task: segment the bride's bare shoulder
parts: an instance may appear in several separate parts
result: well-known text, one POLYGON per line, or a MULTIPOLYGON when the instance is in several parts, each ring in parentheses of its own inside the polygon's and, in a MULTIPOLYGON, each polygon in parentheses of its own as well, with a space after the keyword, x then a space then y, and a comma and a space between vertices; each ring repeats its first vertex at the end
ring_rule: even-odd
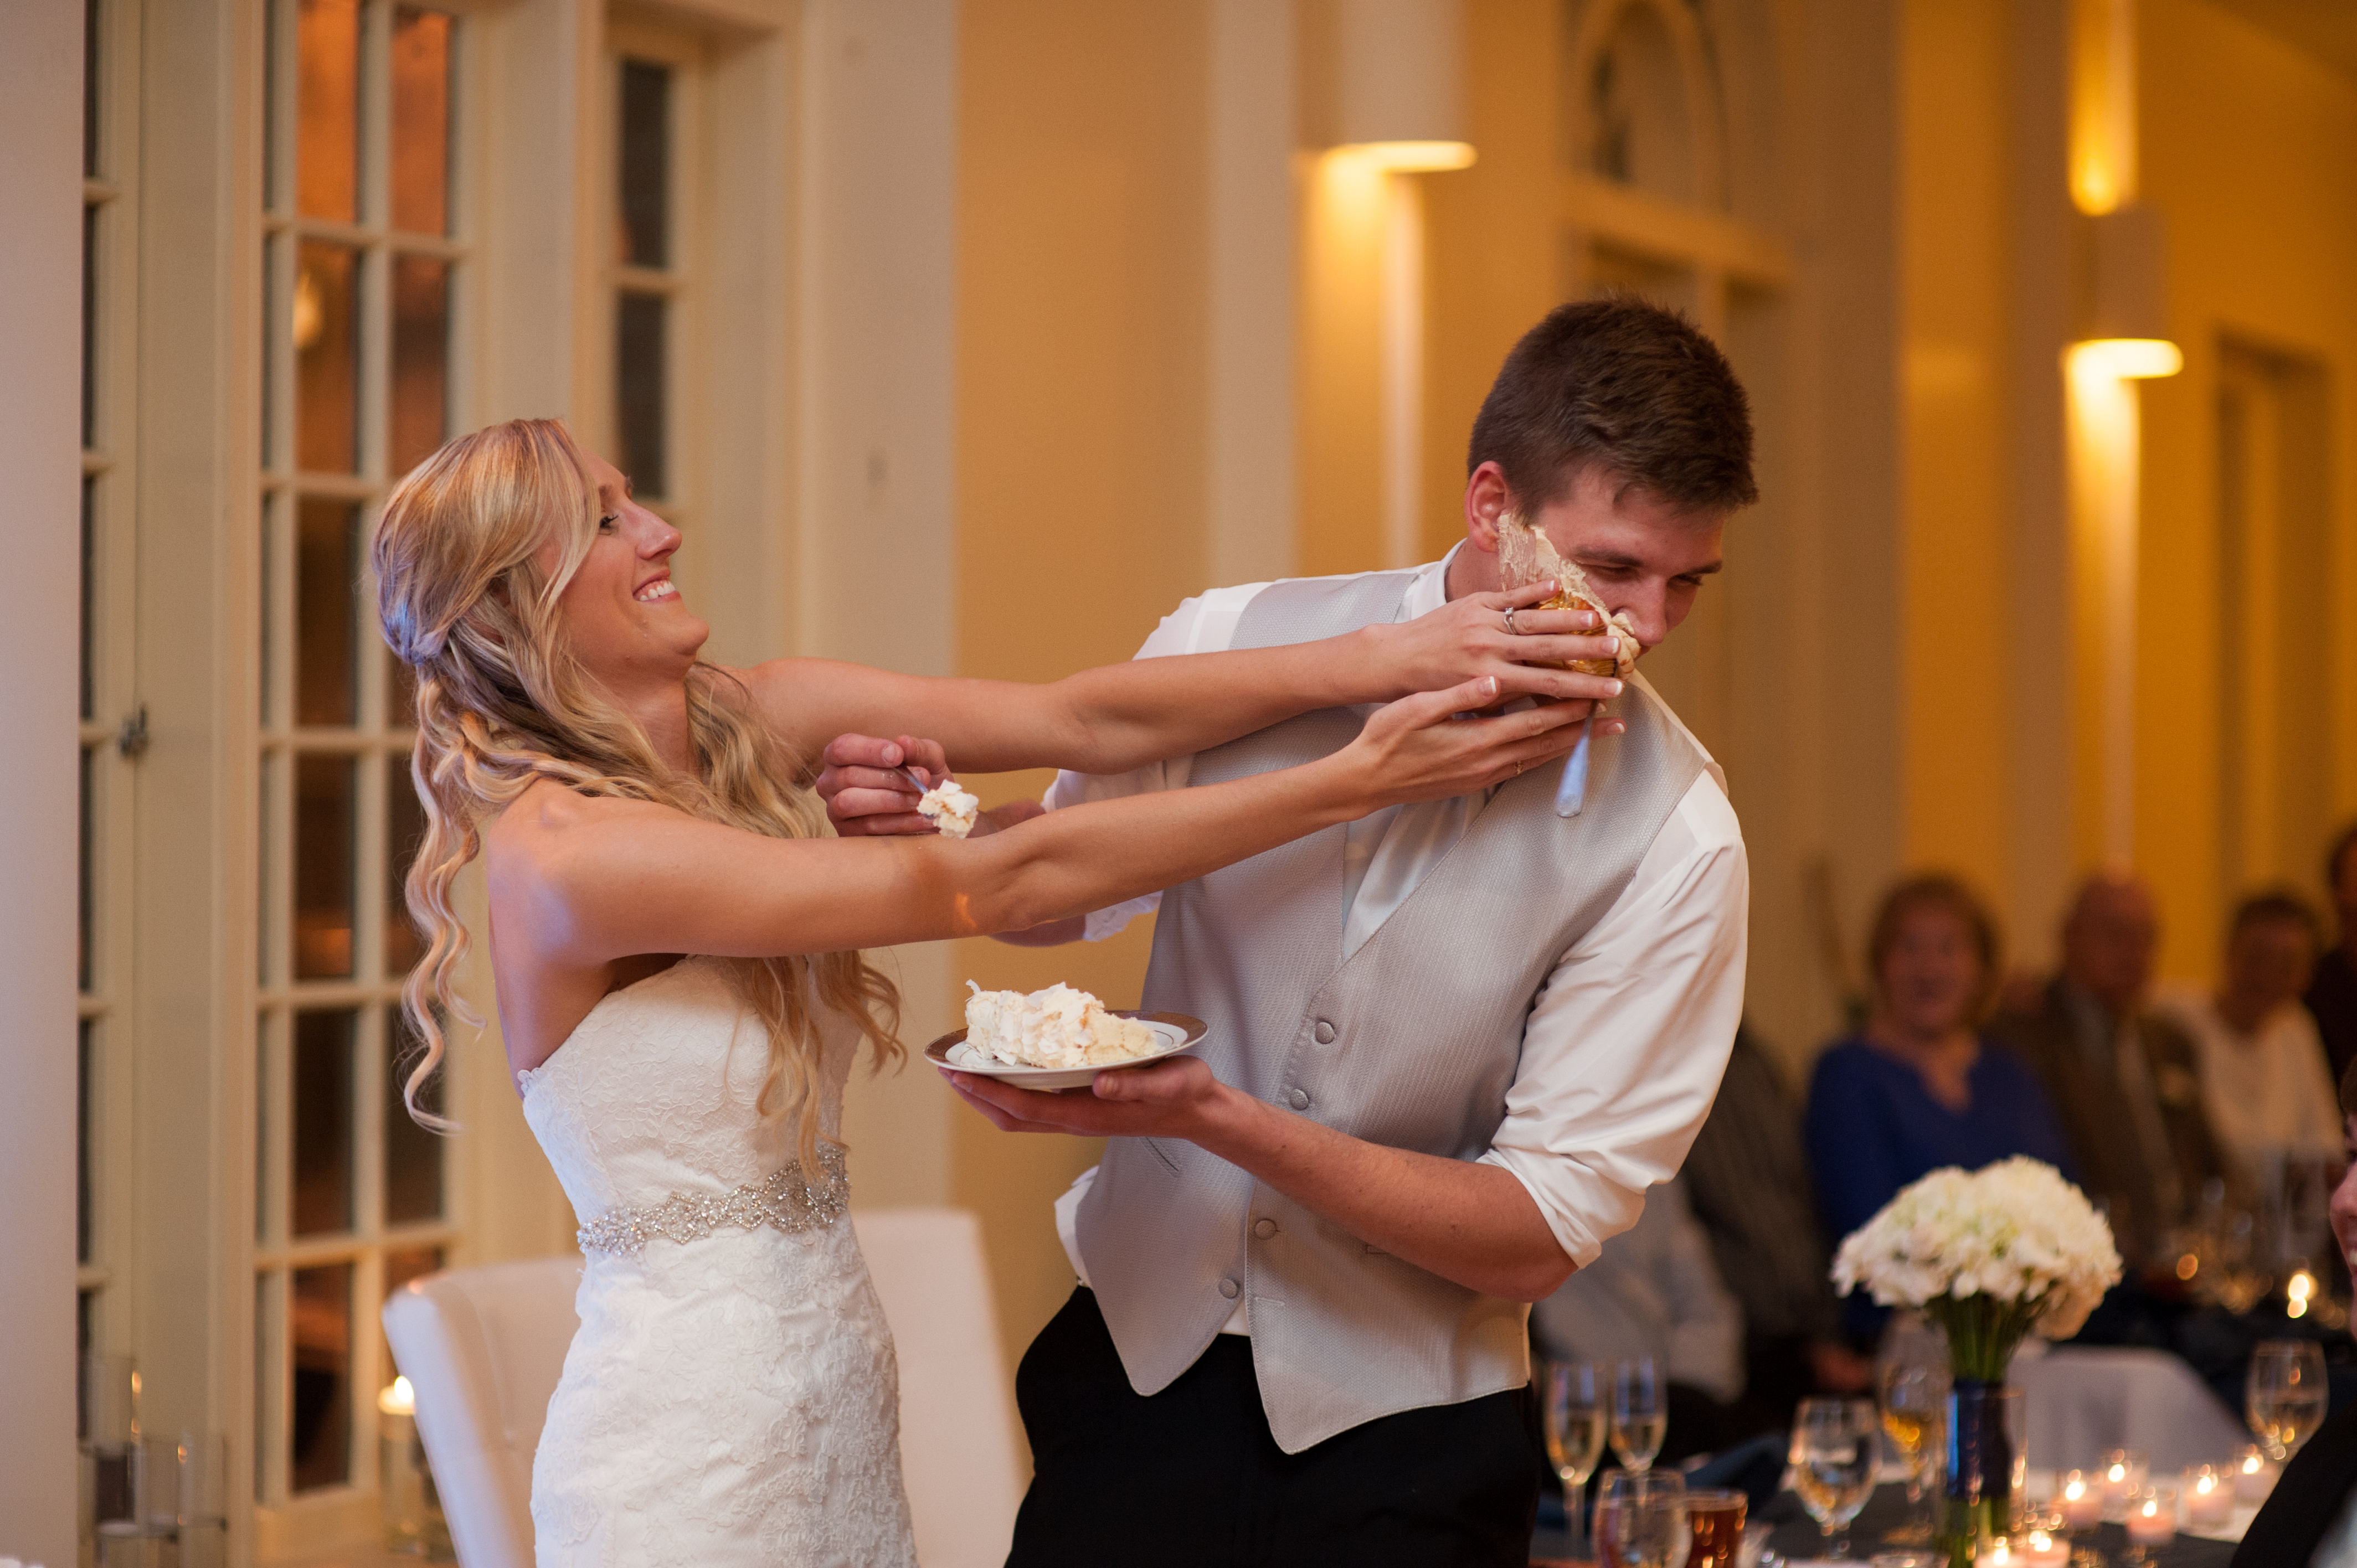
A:
POLYGON ((552 779, 538 779, 483 825, 482 835, 487 869, 496 880, 504 872, 544 871, 566 854, 611 828, 652 815, 677 815, 669 808, 651 802, 605 796, 586 795, 552 779))

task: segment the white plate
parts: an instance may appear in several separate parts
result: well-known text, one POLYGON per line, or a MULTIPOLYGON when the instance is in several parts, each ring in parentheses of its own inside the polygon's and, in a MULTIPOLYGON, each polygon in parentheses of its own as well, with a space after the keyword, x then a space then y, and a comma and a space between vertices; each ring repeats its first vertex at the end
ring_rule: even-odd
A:
POLYGON ((1144 1066, 1191 1049, 1204 1038, 1208 1026, 1201 1021, 1183 1015, 1122 1010, 1113 1015, 1138 1020, 1158 1036, 1158 1046, 1152 1053, 1107 1066, 1073 1069, 1049 1069, 1000 1063, 965 1046, 967 1031, 963 1028, 940 1037, 927 1047, 924 1055, 940 1069, 992 1077, 1028 1090, 1050 1091, 1081 1087, 1091 1083, 1099 1072, 1144 1066))

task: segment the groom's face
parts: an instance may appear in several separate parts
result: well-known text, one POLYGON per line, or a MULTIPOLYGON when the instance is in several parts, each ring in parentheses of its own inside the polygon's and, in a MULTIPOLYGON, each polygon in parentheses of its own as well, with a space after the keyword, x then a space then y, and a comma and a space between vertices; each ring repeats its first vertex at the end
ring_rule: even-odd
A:
MULTIPOLYGON (((1597 466, 1577 469, 1562 494, 1523 519, 1542 531, 1565 559, 1583 569, 1591 591, 1612 611, 1627 611, 1643 648, 1654 648, 1686 618, 1706 578, 1720 570, 1725 513, 1681 510, 1597 466)), ((1469 479, 1465 503, 1469 548, 1458 557, 1464 573, 1451 572, 1450 597, 1499 587, 1496 518, 1515 503, 1496 464, 1484 462, 1469 479)))

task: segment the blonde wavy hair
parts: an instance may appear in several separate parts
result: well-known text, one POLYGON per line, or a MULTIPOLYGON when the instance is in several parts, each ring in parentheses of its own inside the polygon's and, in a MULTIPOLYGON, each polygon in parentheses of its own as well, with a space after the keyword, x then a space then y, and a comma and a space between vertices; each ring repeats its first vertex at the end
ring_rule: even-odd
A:
MULTIPOLYGON (((831 836, 831 827, 798 762, 745 708, 745 692, 731 673, 698 660, 687 675, 688 724, 697 774, 684 779, 662 764, 643 728, 586 672, 565 636, 557 601, 597 537, 599 500, 584 453, 562 422, 518 419, 451 440, 404 479, 388 498, 371 548, 385 640, 415 672, 416 737, 411 771, 428 824, 404 885, 409 911, 429 945, 404 987, 404 1011, 424 1048, 403 1083, 404 1103, 419 1123, 443 1131, 452 1124, 420 1107, 417 1095, 445 1055, 444 1013, 483 1023, 453 991, 454 977, 471 939, 451 905, 454 878, 480 851, 480 826, 541 779, 583 794, 656 802, 703 820, 781 839, 831 836), (544 574, 536 556, 552 539, 561 547, 556 570, 544 574)), ((801 1163, 815 1176, 820 1142, 820 1012, 839 1010, 857 1021, 879 1064, 899 1055, 897 988, 856 950, 729 961, 737 983, 768 1034, 767 1070, 757 1105, 765 1120, 798 1119, 801 1163)))

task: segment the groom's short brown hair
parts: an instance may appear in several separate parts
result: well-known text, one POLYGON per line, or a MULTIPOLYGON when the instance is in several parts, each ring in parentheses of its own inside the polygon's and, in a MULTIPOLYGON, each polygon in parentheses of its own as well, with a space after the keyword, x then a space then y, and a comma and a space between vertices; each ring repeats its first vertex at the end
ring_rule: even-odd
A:
POLYGON ((1521 507, 1533 508, 1560 497, 1581 467, 1596 465, 1682 510, 1725 512, 1757 501, 1752 468, 1753 433, 1746 393, 1720 349, 1683 316, 1628 296, 1610 296, 1558 306, 1522 338, 1508 356, 1473 425, 1467 470, 1494 460, 1521 507))

